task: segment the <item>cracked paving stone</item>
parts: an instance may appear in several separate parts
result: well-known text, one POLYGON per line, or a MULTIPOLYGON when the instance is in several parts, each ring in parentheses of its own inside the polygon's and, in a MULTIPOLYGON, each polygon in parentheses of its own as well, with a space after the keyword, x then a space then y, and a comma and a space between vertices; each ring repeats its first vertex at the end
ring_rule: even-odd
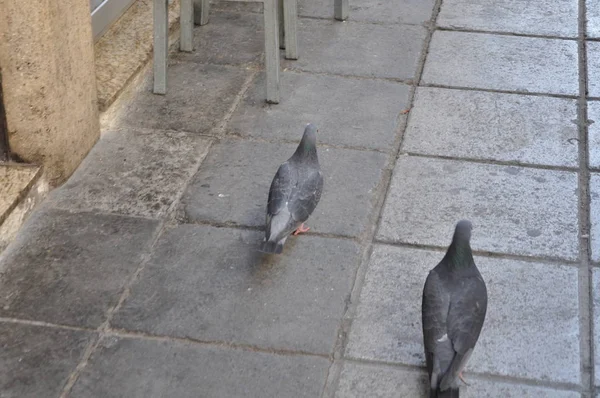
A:
POLYGON ((257 251, 263 238, 262 232, 204 226, 183 225, 170 231, 160 239, 157 250, 131 289, 131 294, 114 318, 113 324, 122 329, 143 331, 155 335, 187 337, 203 341, 223 341, 257 346, 330 355, 336 340, 337 332, 360 256, 358 245, 349 240, 304 236, 292 237, 287 242, 282 255, 276 256, 263 255, 257 251))
POLYGON ((398 113, 408 105, 409 86, 399 83, 379 80, 346 78, 337 76, 314 75, 303 73, 283 72, 281 76, 281 100, 279 104, 270 106, 265 105, 265 78, 263 73, 254 83, 244 97, 228 124, 228 130, 236 135, 275 139, 299 140, 304 125, 309 122, 315 124, 319 131, 317 137, 319 143, 376 149, 386 151, 390 150, 393 146, 396 134, 398 113))
POLYGON ((152 92, 153 77, 152 70, 148 70, 139 83, 130 85, 130 89, 121 95, 118 104, 118 112, 110 126, 111 129, 136 128, 147 128, 151 129, 185 131, 195 133, 209 134, 212 128, 221 121, 229 110, 245 81, 253 72, 249 70, 231 66, 203 64, 188 62, 172 63, 168 66, 166 95, 157 95, 152 92))
POLYGON ((433 34, 421 83, 449 86, 511 91, 573 95, 578 95, 579 90, 578 73, 578 49, 576 41, 462 32, 438 31, 433 34))
POLYGON ((420 26, 402 25, 384 25, 362 24, 354 22, 342 22, 330 20, 300 19, 298 36, 300 55, 298 60, 284 61, 283 64, 286 68, 321 73, 370 77, 402 79, 406 80, 414 78, 426 33, 426 29, 420 26))
POLYGON ((578 2, 571 0, 549 0, 527 1, 499 0, 444 0, 437 21, 438 26, 446 28, 493 31, 500 32, 539 35, 556 36, 574 38, 578 38, 578 2))
POLYGON ((558 98, 436 88, 419 87, 410 114, 410 118, 404 139, 403 151, 414 153, 451 157, 505 161, 514 161, 522 163, 559 166, 578 167, 578 127, 573 121, 577 119, 577 100, 558 98))
MULTIPOLYGON (((488 291, 488 307, 486 319, 477 345, 466 369, 466 378, 470 379, 469 372, 490 374, 543 381, 578 384, 580 377, 578 287, 578 269, 574 267, 476 256, 475 261, 486 283, 488 291)), ((385 246, 379 245, 374 250, 362 290, 356 317, 353 323, 345 356, 352 358, 393 362, 424 367, 421 318, 422 291, 428 272, 443 258, 444 252, 385 246)))
POLYGON ((472 245, 474 250, 520 255, 558 258, 577 260, 579 254, 578 243, 578 178, 575 172, 538 169, 401 155, 396 165, 377 236, 382 241, 446 247, 457 221, 470 218, 474 226, 472 245))
POLYGON ((68 182, 51 194, 49 201, 53 207, 71 210, 94 210, 103 212, 154 218, 164 217, 178 198, 186 183, 191 178, 208 151, 212 141, 192 133, 152 131, 110 131, 105 133, 68 182))
POLYGON ((153 340, 120 339, 116 337, 107 337, 101 342, 98 350, 93 354, 74 387, 71 396, 75 398, 96 397, 110 398, 125 397, 131 398, 164 397, 191 398, 204 397, 225 398, 260 397, 268 398, 291 397, 318 397, 323 388, 329 363, 325 358, 298 355, 281 355, 180 342, 153 340))
POLYGON ((153 220, 87 213, 70 213, 65 211, 40 209, 32 215, 20 231, 16 239, 0 256, 0 316, 94 328, 100 326, 106 318, 106 311, 117 303, 125 285, 142 260, 142 256, 149 250, 159 224, 153 220))
MULTIPOLYGON (((297 144, 278 144, 232 140, 214 145, 183 196, 179 211, 181 218, 188 222, 203 222, 233 224, 247 226, 264 226, 269 187, 280 164, 286 161, 295 151, 297 144)), ((381 183, 382 172, 386 159, 386 155, 375 152, 328 148, 318 148, 319 159, 324 177, 324 190, 319 204, 307 222, 312 231, 347 236, 358 236, 366 229, 377 198, 378 187, 381 183)), ((298 131, 298 138, 301 138, 302 126, 298 131)))
MULTIPOLYGON (((335 398, 387 398, 410 397, 426 397, 429 390, 426 371, 408 370, 393 367, 351 363, 346 362, 342 371, 338 388, 335 398)), ((573 391, 560 391, 542 387, 522 385, 512 383, 486 380, 471 374, 465 375, 471 386, 460 386, 460 396, 466 398, 496 397, 511 398, 579 398, 580 394, 573 391)))
POLYGON ((81 360, 87 344, 92 335, 87 332, 12 323, 0 323, 0 380, 0 397, 5 398, 46 397, 59 397, 71 373, 81 360))

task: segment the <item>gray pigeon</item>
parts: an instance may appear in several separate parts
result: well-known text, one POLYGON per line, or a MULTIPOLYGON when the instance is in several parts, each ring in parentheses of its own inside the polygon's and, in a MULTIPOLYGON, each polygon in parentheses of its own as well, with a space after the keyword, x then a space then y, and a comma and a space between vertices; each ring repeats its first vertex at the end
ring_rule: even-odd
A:
POLYGON ((429 273, 424 286, 422 304, 422 321, 426 362, 430 384, 430 398, 459 398, 458 379, 466 383, 462 377, 462 372, 476 344, 484 322, 487 308, 487 291, 485 283, 474 262, 470 243, 472 224, 468 221, 464 220, 457 223, 452 242, 441 262, 429 273))
POLYGON ((272 182, 269 193, 267 208, 265 236, 261 252, 277 254, 281 253, 286 240, 293 231, 295 235, 310 230, 302 224, 307 220, 316 207, 321 197, 323 186, 323 179, 318 160, 316 145, 316 127, 309 123, 305 129, 302 139, 294 154, 284 163, 280 166, 272 182))

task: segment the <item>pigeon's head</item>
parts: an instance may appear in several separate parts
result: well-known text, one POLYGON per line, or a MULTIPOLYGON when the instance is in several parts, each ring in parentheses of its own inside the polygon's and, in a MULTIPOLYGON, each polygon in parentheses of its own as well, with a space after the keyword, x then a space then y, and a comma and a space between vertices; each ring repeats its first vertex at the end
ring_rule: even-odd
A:
POLYGON ((455 230, 454 240, 462 242, 469 242, 471 237, 471 232, 473 227, 471 222, 467 220, 462 220, 457 223, 455 230))
POLYGON ((316 133, 318 132, 317 127, 310 123, 306 125, 302 140, 302 146, 306 149, 311 149, 315 147, 316 147, 316 133))

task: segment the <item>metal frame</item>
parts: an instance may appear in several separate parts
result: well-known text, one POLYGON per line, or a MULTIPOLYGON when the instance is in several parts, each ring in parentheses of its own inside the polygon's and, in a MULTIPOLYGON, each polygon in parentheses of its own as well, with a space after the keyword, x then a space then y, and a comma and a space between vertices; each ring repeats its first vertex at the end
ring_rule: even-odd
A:
POLYGON ((102 36, 115 21, 122 16, 125 12, 136 0, 104 0, 98 7, 91 12, 92 22, 92 28, 94 41, 98 41, 102 36))

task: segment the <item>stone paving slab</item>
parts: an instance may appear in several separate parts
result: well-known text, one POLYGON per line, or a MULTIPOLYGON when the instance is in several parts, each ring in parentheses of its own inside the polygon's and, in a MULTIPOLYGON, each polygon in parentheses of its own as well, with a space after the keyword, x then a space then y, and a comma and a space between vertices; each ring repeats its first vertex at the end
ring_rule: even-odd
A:
POLYGON ((421 83, 450 86, 524 92, 531 92, 570 95, 577 95, 579 90, 578 77, 578 49, 576 41, 461 32, 437 31, 433 34, 421 83))
POLYGON ((329 361, 318 357, 277 355, 204 345, 195 345, 177 342, 107 338, 102 342, 98 351, 91 357, 90 362, 83 371, 71 394, 72 398, 98 397, 111 398, 123 397, 134 398, 161 397, 193 398, 200 397, 214 398, 221 397, 233 398, 252 397, 276 398, 283 397, 318 397, 323 388, 329 361))
POLYGON ((332 73, 342 75, 400 79, 406 80, 414 78, 426 33, 425 28, 419 26, 399 25, 384 25, 362 24, 350 21, 342 23, 338 21, 330 20, 300 19, 298 23, 299 59, 295 61, 286 61, 282 63, 286 68, 323 73, 332 73))
MULTIPOLYGON (((280 164, 286 161, 294 152, 297 144, 276 144, 233 140, 221 142, 213 147, 183 196, 180 214, 184 213, 185 221, 198 222, 229 223, 247 226, 264 226, 269 187, 280 164)), ((386 155, 376 152, 319 148, 319 158, 324 178, 324 190, 319 204, 307 222, 312 231, 347 236, 357 236, 365 230, 372 212, 386 159, 386 155)), ((302 134, 302 125, 297 133, 302 134)))
POLYGON ((589 163, 590 167, 598 169, 600 166, 600 101, 588 101, 588 119, 594 122, 588 127, 589 141, 588 145, 589 149, 589 163))
POLYGON ((587 34, 587 38, 600 38, 600 3, 594 0, 586 0, 587 34))
MULTIPOLYGON (((385 366, 364 365, 346 362, 342 371, 339 387, 335 398, 361 398, 365 397, 376 398, 425 397, 428 393, 428 378, 426 372, 385 366)), ((579 398, 580 394, 576 392, 554 390, 541 387, 520 385, 504 382, 486 380, 470 374, 466 376, 471 386, 460 386, 460 396, 466 398, 496 397, 511 398, 579 398)))
POLYGON ((92 210, 153 218, 164 217, 182 192, 182 188, 193 175, 208 151, 211 141, 196 134, 179 132, 145 131, 122 130, 105 132, 102 137, 66 184, 52 194, 50 201, 54 207, 73 210, 92 210))
POLYGON ((250 64, 255 65, 261 63, 261 57, 264 51, 264 23, 262 15, 254 13, 222 12, 211 12, 209 24, 194 28, 194 49, 193 53, 179 52, 173 57, 175 60, 217 64, 250 64))
POLYGON ((505 161, 512 161, 529 164, 578 167, 578 139, 577 114, 577 100, 571 99, 436 88, 419 87, 410 114, 408 126, 404 136, 403 148, 406 152, 453 157, 505 161))
POLYGON ((252 72, 248 70, 237 67, 182 62, 169 64, 167 79, 168 91, 166 95, 157 95, 152 93, 153 76, 151 68, 146 71, 142 81, 138 84, 132 84, 130 90, 121 95, 118 105, 119 121, 110 128, 146 128, 162 130, 173 130, 207 134, 215 125, 221 121, 233 103, 245 81, 252 72))
POLYGON ((71 213, 60 210, 37 210, 26 223, 15 240, 0 256, 0 268, 2 275, 0 282, 0 316, 95 328, 104 322, 106 311, 116 304, 125 285, 147 252, 158 227, 158 222, 152 220, 86 213, 71 213))
POLYGON ((314 75, 305 73, 283 72, 281 76, 281 103, 267 107, 264 102, 266 84, 262 73, 245 95, 228 125, 228 129, 237 135, 272 139, 301 140, 302 127, 309 121, 319 128, 318 142, 333 145, 369 148, 387 151, 392 148, 396 134, 398 116, 400 111, 408 106, 409 87, 401 83, 370 79, 345 78, 336 76, 314 75))
POLYGON ((587 49, 588 83, 588 95, 591 97, 600 97, 600 42, 595 42, 589 41, 585 44, 587 45, 587 49))
MULTIPOLYGON (((480 339, 467 367, 467 372, 484 373, 538 380, 578 384, 580 379, 578 300, 578 271, 576 267, 483 257, 476 257, 475 261, 487 285, 488 293, 488 311, 480 339)), ((356 318, 352 325, 346 355, 353 358, 379 360, 424 366, 421 319, 421 305, 422 289, 428 273, 441 259, 445 253, 422 250, 378 245, 374 250, 361 294, 356 318)))
POLYGON ((446 28, 453 28, 526 34, 554 36, 577 38, 578 34, 578 2, 571 0, 550 0, 528 1, 496 0, 444 0, 437 21, 438 26, 446 28))
POLYGON ((470 219, 474 226, 472 247, 477 250, 528 256, 545 256, 576 260, 578 256, 578 221, 577 173, 559 171, 407 156, 401 156, 397 163, 376 238, 384 241, 447 247, 456 222, 461 219, 470 219))
POLYGON ((0 397, 5 398, 46 397, 58 397, 67 381, 68 377, 80 361, 86 346, 91 335, 85 332, 53 328, 49 328, 11 323, 0 323, 0 370, 0 397))
MULTIPOLYGON (((600 347, 600 269, 596 268, 593 271, 593 299, 594 329, 594 338, 593 343, 596 348, 594 351, 594 361, 595 369, 600 369, 600 353, 597 347, 600 347)), ((595 372, 595 385, 600 387, 600 374, 597 372, 595 372)))
MULTIPOLYGON (((433 10, 434 0, 390 0, 383 2, 379 0, 364 0, 359 3, 350 3, 349 21, 356 21, 380 23, 396 23, 421 24, 429 21, 433 10)), ((299 16, 304 16, 320 18, 333 18, 334 12, 334 0, 323 1, 305 0, 298 0, 299 16)))
POLYGON ((224 341, 271 348, 325 354, 329 354, 333 348, 346 300, 350 292, 360 255, 358 245, 348 240, 303 236, 290 239, 281 256, 263 255, 257 251, 264 234, 254 231, 186 225, 171 230, 161 239, 156 252, 132 288, 130 297, 115 316, 113 325, 130 330, 139 330, 153 334, 195 338, 204 341, 224 341))
POLYGON ((595 261, 600 261, 600 174, 596 173, 591 173, 590 190, 591 199, 590 208, 591 232, 591 241, 592 259, 595 261))

